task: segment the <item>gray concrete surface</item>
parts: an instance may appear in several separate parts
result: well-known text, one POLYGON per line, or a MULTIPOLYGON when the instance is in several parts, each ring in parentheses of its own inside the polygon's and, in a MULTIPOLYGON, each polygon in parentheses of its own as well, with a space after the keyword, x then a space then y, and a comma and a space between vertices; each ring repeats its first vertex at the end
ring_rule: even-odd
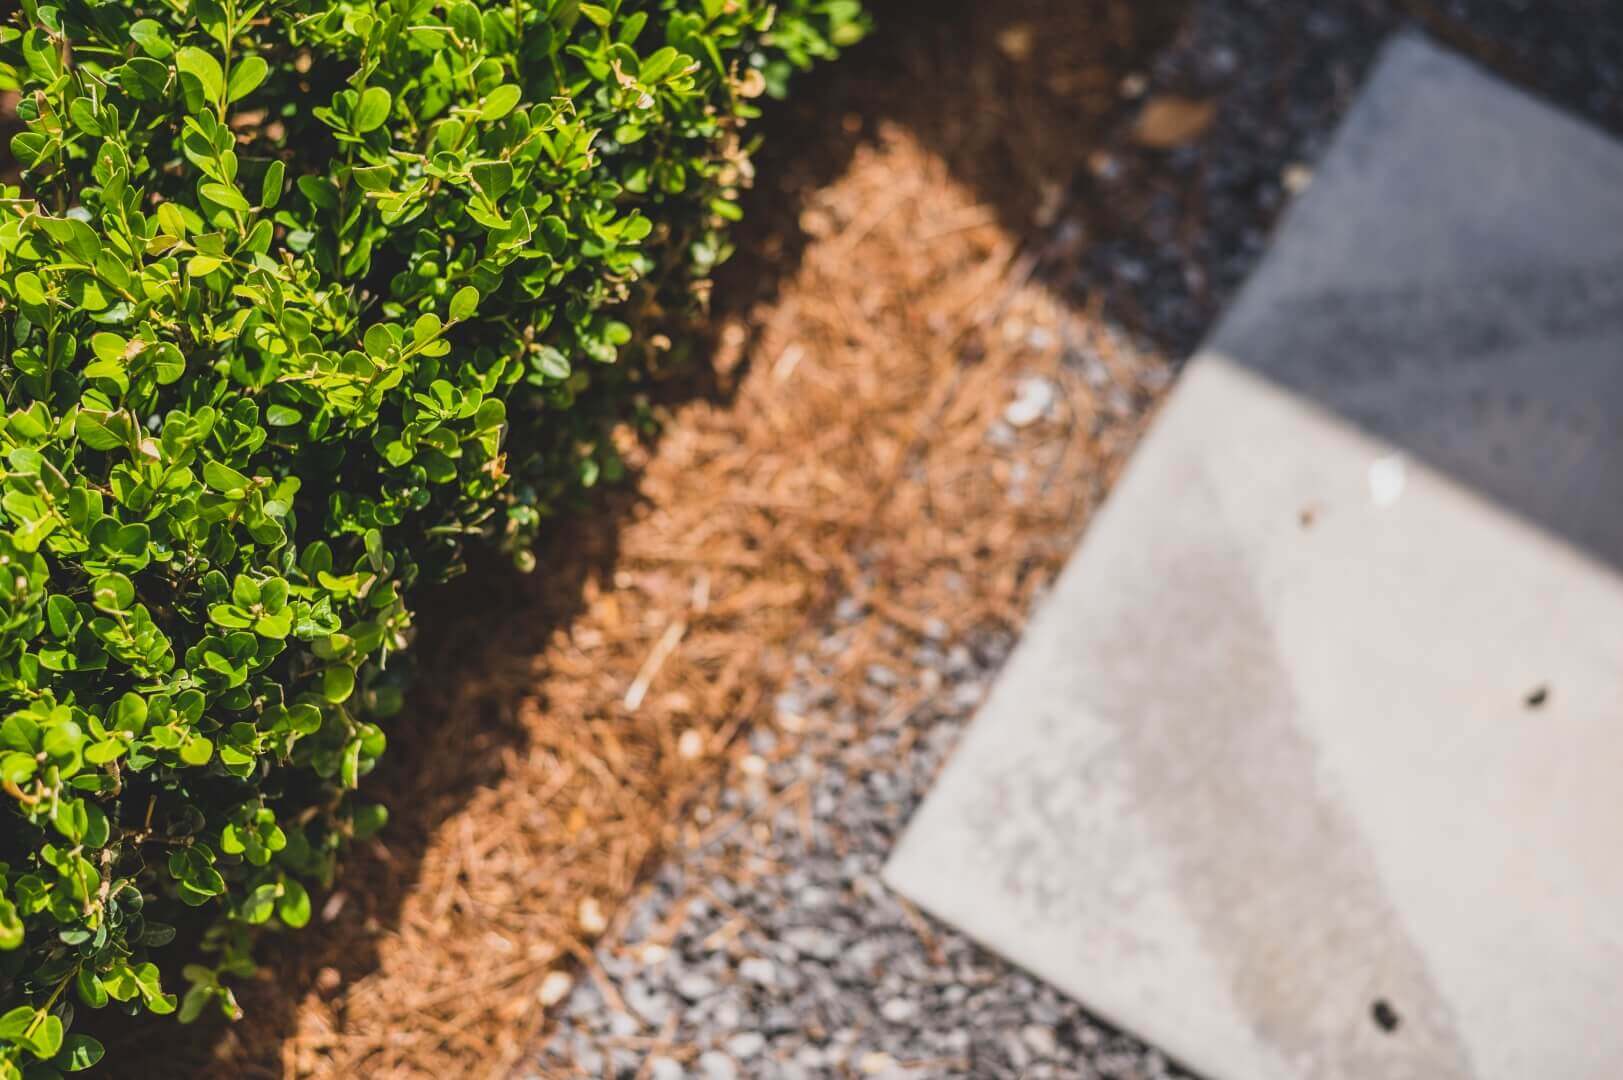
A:
POLYGON ((1623 843, 1623 723, 1623 484, 1623 148, 1412 37, 1392 45, 1257 273, 1182 381, 886 867, 898 891, 1212 1078, 1612 1078, 1623 1060, 1623 843))

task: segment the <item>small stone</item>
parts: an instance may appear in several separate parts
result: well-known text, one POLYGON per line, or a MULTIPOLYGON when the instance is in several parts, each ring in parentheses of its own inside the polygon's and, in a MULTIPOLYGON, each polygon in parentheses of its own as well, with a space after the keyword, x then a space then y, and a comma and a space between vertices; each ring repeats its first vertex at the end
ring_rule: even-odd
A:
POLYGON ((726 1040, 725 1045, 727 1052, 737 1059, 744 1060, 759 1054, 766 1047, 766 1038, 758 1032, 749 1031, 740 1033, 726 1040))
POLYGON ((740 1007, 733 1001, 723 999, 713 1008, 711 1015, 711 1019, 715 1027, 722 1031, 728 1031, 735 1030, 741 1026, 742 1019, 740 1007))
POLYGON ((698 730, 690 728, 682 732, 678 739, 677 748, 679 756, 687 760, 693 760, 698 758, 703 754, 705 746, 705 738, 698 730))
POLYGON ((1032 1053, 1018 1034, 1012 1031, 1005 1031, 1001 1037, 1002 1046, 1012 1065, 1017 1072, 1022 1071, 1030 1065, 1032 1060, 1032 1053))
POLYGON ((1310 167, 1300 163, 1295 163, 1286 167, 1281 176, 1281 184, 1287 192, 1294 196, 1300 194, 1310 186, 1313 176, 1313 171, 1310 167))
POLYGON ((1209 128, 1216 114, 1215 103, 1171 95, 1163 95, 1150 100, 1143 107, 1134 130, 1134 138, 1139 145, 1153 149, 1172 149, 1197 139, 1209 128))
POLYGON ((682 997, 691 1002, 695 1002, 711 996, 717 992, 718 984, 712 979, 706 976, 698 974, 688 974, 677 980, 675 989, 682 997))
POLYGON ((822 960, 831 960, 840 953, 840 944, 833 934, 815 927, 803 927, 787 930, 781 936, 782 941, 803 955, 822 960))
POLYGON ((1046 416, 1055 402, 1056 392, 1053 383, 1048 379, 1037 376, 1029 376, 1020 380, 1015 399, 1004 410, 1003 421, 1011 427, 1017 429, 1028 427, 1046 416))
POLYGON ((577 917, 581 930, 589 936, 595 937, 602 934, 607 928, 607 920, 600 901, 592 897, 581 899, 578 909, 577 917))
POLYGON ((545 1007, 550 1007, 559 1003, 568 995, 574 984, 573 976, 566 972, 555 970, 545 975, 537 992, 538 1001, 545 1007))
POLYGON ((882 1004, 880 1012, 883 1018, 889 1022, 898 1024, 906 1022, 916 1014, 917 1008, 915 1003, 903 998, 894 998, 882 1004))
POLYGON ((1058 1054, 1058 1045, 1053 1029, 1040 1024, 1029 1024, 1022 1028, 1021 1037, 1027 1047, 1039 1057, 1052 1058, 1058 1054))
POLYGON ((858 1062, 858 1068, 865 1075, 876 1076, 891 1070, 895 1065, 895 1060, 890 1054, 880 1051, 871 1051, 862 1055, 858 1062))
POLYGON ((738 975, 745 980, 763 986, 773 986, 777 981, 777 973, 773 964, 768 960, 762 957, 747 957, 738 964, 738 975))
POLYGON ((885 665, 876 663, 868 666, 865 673, 867 681, 872 685, 884 689, 890 689, 895 687, 899 684, 899 680, 895 672, 885 665))
POLYGON ((672 1058, 661 1056, 649 1058, 648 1064, 650 1077, 654 1080, 683 1080, 686 1073, 681 1063, 672 1058))
POLYGON ((700 1074, 707 1080, 735 1080, 738 1076, 738 1068, 732 1059, 718 1051, 708 1051, 700 1055, 697 1062, 700 1074))
POLYGON ((666 995, 638 980, 624 984, 622 995, 628 1008, 637 1014, 651 1026, 660 1026, 669 1015, 671 1010, 671 1001, 666 995))

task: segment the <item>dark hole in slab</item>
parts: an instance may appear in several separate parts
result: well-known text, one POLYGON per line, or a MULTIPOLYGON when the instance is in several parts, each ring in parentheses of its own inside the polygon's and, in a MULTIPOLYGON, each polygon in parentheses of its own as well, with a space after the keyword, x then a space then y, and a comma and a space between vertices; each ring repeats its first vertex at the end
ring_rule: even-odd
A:
POLYGON ((1536 687, 1527 694, 1524 700, 1527 707, 1535 709, 1543 706, 1549 698, 1549 688, 1545 684, 1536 687))
POLYGON ((1400 1024, 1401 1018, 1392 1006, 1384 999, 1378 999, 1372 1004, 1371 1014, 1376 1025, 1384 1032, 1390 1033, 1396 1030, 1400 1024))

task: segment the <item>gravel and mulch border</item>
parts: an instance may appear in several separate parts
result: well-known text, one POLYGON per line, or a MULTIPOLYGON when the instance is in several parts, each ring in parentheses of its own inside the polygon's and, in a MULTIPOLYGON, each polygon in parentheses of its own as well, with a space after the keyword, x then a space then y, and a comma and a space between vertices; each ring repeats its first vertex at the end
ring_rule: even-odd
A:
MULTIPOLYGON (((1130 0, 879 0, 882 31, 776 114, 739 261, 719 284, 710 358, 673 379, 653 404, 664 422, 657 440, 624 434, 632 480, 560 531, 528 578, 488 565, 440 594, 422 618, 425 674, 373 787, 395 812, 385 836, 356 853, 309 931, 278 949, 244 995, 245 1023, 186 1035, 196 1077, 597 1075, 1032 1075, 1157 1077, 1171 1065, 883 892, 876 868, 1047 583, 1122 463, 1171 373, 1254 262, 1290 189, 1311 180, 1311 164, 1386 32, 1414 22, 1618 130, 1622 19, 1604 4, 1526 5, 1511 0, 1137 3, 1130 0)), ((143 1067, 143 1044, 177 1051, 173 1028, 113 1044, 120 1076, 173 1075, 143 1067)))
MULTIPOLYGON (((795 678, 776 700, 776 724, 753 729, 713 821, 699 841, 665 864, 597 949, 588 979, 560 1006, 557 1026, 525 1076, 700 1077, 929 1076, 1118 1078, 1136 1080, 1182 1075, 1165 1057, 914 909, 879 883, 879 869, 1014 642, 1021 612, 997 625, 974 623, 953 636, 914 632, 935 592, 908 592, 882 607, 865 599, 880 580, 906 580, 932 557, 905 532, 894 545, 876 541, 874 566, 795 659, 795 678)), ((1138 348, 1119 340, 1114 349, 1151 386, 1192 349, 1263 250, 1269 227, 1293 190, 1311 182, 1312 166, 1382 41, 1396 28, 1419 26, 1502 73, 1614 130, 1623 129, 1623 12, 1538 12, 1514 3, 1335 3, 1288 5, 1212 0, 1197 5, 1150 66, 1124 75, 1116 91, 1135 106, 1095 148, 1048 229, 1052 237, 1086 237, 1085 243, 1049 245, 1037 275, 1067 302, 1043 310, 1058 325, 1131 326, 1138 348)), ((1053 430, 1054 413, 1011 440, 1007 422, 981 415, 985 444, 1000 448, 1004 468, 1023 476, 1053 430)), ((1033 6, 983 37, 1018 59, 1060 30, 1033 6)), ((1005 315, 1007 334, 1072 341, 1061 368, 1088 371, 1098 354, 1042 317, 1021 321, 1005 315)), ((1087 384, 1059 382, 1059 397, 1096 416, 1123 384, 1098 378, 1087 384)), ((1058 483, 1097 494, 1086 472, 1060 475, 1058 483)), ((1029 417, 1029 389, 1010 400, 1004 416, 1029 417)), ((927 477, 935 460, 926 453, 917 467, 927 477)), ((1080 522, 1049 520, 1060 534, 1080 522)), ((1021 563, 1017 542, 1005 565, 1021 563)))

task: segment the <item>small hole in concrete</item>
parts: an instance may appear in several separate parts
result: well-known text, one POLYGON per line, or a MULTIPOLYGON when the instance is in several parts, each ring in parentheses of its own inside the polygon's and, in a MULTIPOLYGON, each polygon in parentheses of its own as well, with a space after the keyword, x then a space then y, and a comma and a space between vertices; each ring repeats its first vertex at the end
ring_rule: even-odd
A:
POLYGON ((1390 1033, 1396 1030, 1401 1022, 1401 1018, 1392 1006, 1385 999, 1378 999, 1373 1003, 1371 1012, 1373 1020, 1383 1032, 1390 1033))
POLYGON ((1545 685, 1540 685, 1529 692, 1524 699, 1525 705, 1529 708, 1536 709, 1542 707, 1549 699, 1549 688, 1545 685))

